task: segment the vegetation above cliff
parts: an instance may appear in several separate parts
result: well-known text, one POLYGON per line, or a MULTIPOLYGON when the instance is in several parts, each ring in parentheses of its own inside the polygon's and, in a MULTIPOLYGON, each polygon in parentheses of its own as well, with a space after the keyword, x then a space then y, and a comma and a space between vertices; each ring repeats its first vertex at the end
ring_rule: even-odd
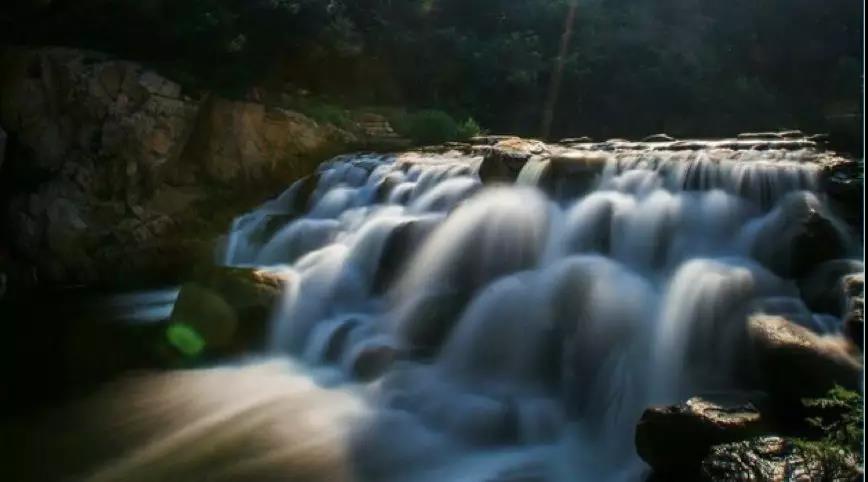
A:
POLYGON ((329 97, 343 105, 381 104, 443 109, 458 119, 474 118, 491 130, 539 136, 547 103, 555 104, 551 135, 586 134, 599 137, 640 135, 662 130, 680 136, 723 135, 745 130, 797 127, 810 131, 834 130, 837 121, 858 116, 861 86, 861 2, 846 0, 659 0, 643 2, 620 0, 49 0, 40 2, 20 1, 0 10, 5 40, 20 43, 55 43, 91 47, 150 62, 190 86, 243 95, 254 86, 272 90, 291 86, 329 97))

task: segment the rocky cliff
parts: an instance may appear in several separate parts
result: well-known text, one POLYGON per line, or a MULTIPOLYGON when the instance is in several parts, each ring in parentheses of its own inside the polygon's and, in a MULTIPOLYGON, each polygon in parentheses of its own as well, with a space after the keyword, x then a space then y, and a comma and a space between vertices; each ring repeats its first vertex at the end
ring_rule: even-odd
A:
POLYGON ((213 235, 224 230, 232 215, 273 194, 296 178, 310 172, 319 160, 355 146, 356 135, 327 124, 320 124, 298 113, 257 103, 235 101, 208 95, 188 96, 180 85, 136 63, 113 59, 98 53, 60 48, 35 49, 11 48, 0 52, 0 125, 9 134, 0 136, 6 162, 0 162, 0 270, 19 283, 80 284, 129 284, 172 279, 198 259, 210 257, 213 235))

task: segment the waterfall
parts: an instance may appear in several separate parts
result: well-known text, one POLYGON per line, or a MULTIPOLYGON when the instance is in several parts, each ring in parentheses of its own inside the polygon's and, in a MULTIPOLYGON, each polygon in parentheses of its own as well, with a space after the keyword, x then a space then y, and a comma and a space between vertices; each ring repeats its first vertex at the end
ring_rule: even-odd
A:
POLYGON ((753 312, 788 313, 794 320, 822 333, 842 330, 837 316, 813 314, 801 300, 789 243, 798 247, 799 213, 821 211, 830 221, 838 257, 856 257, 845 229, 827 211, 819 185, 820 169, 797 152, 705 150, 693 151, 646 151, 609 153, 591 187, 547 189, 560 166, 546 159, 531 159, 512 186, 483 187, 478 174, 481 158, 468 155, 342 156, 322 165, 314 177, 297 182, 278 198, 236 220, 228 237, 225 264, 278 266, 291 274, 283 305, 274 315, 270 345, 275 354, 299 358, 312 367, 331 367, 348 385, 363 361, 387 352, 392 363, 366 391, 374 414, 352 443, 361 480, 510 480, 508 474, 528 472, 544 480, 637 480, 644 469, 633 449, 633 429, 643 409, 652 403, 671 403, 699 390, 738 387, 744 382, 745 319, 753 312))

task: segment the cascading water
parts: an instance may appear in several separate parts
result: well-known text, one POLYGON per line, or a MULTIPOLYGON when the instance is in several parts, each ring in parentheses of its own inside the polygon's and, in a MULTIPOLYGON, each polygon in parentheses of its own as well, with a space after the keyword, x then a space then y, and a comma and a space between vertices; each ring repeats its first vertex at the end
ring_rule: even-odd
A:
MULTIPOLYGON (((515 186, 483 187, 477 172, 482 159, 460 155, 342 156, 322 165, 314 177, 298 182, 278 198, 234 222, 223 260, 226 264, 267 266, 288 271, 290 283, 272 324, 272 350, 298 358, 311 366, 330 366, 345 374, 347 383, 374 360, 396 360, 376 382, 363 386, 372 414, 349 443, 356 473, 361 480, 391 481, 462 480, 638 480, 644 468, 633 450, 633 429, 643 409, 653 403, 672 403, 701 390, 737 387, 746 379, 739 355, 746 342, 745 319, 753 311, 781 313, 820 332, 840 330, 838 318, 813 314, 800 299, 791 259, 769 254, 771 244, 782 244, 779 234, 797 224, 788 213, 802 205, 824 210, 816 165, 800 161, 798 152, 730 151, 723 160, 716 151, 610 154, 592 189, 568 198, 539 188, 554 165, 547 160, 527 162, 515 186)), ((846 229, 834 226, 843 253, 848 249, 846 229)))

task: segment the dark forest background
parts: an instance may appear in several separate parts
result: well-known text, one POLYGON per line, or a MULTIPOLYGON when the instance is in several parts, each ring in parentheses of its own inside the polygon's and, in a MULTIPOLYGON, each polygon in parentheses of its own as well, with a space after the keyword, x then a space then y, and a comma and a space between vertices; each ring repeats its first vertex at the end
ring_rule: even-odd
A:
POLYGON ((662 131, 678 136, 717 136, 752 130, 797 128, 818 133, 857 127, 862 112, 862 1, 854 0, 49 0, 6 3, 0 10, 0 35, 6 43, 71 45, 97 49, 148 63, 181 81, 188 89, 214 91, 243 98, 252 88, 305 90, 343 106, 381 105, 445 110, 457 118, 472 117, 492 132, 540 135, 546 106, 551 98, 558 63, 563 67, 550 136, 631 137, 662 131), (566 28, 572 32, 564 51, 560 51, 566 28))

